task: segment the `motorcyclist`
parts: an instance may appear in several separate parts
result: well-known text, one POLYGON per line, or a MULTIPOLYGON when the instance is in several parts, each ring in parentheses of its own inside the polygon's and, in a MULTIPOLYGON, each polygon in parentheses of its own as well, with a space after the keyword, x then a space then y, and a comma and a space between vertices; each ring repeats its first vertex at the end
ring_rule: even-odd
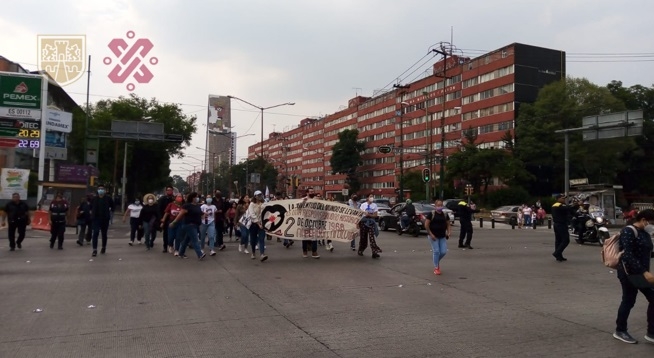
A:
POLYGON ((399 211, 400 215, 404 212, 407 215, 401 216, 401 228, 404 232, 405 231, 407 230, 411 221, 416 215, 416 210, 414 205, 413 204, 411 199, 407 199, 404 207, 399 211))
POLYGON ((586 223, 589 212, 590 203, 588 201, 584 201, 584 202, 580 204, 575 214, 576 230, 579 238, 582 238, 585 232, 586 228, 585 223, 586 223))

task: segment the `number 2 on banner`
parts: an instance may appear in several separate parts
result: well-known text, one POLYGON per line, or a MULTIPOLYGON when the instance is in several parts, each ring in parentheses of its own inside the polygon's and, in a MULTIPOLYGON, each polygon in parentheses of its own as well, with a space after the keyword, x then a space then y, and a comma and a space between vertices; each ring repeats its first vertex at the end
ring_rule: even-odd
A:
POLYGON ((284 232, 284 236, 287 237, 294 237, 294 235, 289 233, 289 232, 295 223, 295 219, 293 217, 289 217, 286 221, 285 225, 286 224, 288 225, 290 221, 290 225, 288 226, 284 232))

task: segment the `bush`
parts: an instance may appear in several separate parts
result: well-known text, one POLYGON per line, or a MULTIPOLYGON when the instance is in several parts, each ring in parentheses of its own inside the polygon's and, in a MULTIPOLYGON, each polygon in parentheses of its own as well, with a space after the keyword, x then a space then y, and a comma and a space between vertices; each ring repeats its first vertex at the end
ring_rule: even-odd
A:
POLYGON ((487 198, 489 206, 493 208, 497 208, 501 206, 508 205, 519 205, 530 202, 530 194, 524 189, 519 187, 517 188, 505 188, 494 191, 489 193, 487 198))

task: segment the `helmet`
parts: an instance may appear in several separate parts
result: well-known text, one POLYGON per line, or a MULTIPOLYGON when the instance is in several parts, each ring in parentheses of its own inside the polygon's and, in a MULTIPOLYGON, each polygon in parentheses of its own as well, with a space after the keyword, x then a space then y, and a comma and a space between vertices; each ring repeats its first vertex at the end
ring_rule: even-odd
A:
POLYGON ((406 204, 411 204, 412 202, 412 200, 411 199, 407 199, 406 202, 406 204))
POLYGON ((464 201, 461 201, 457 204, 460 205, 465 206, 468 204, 464 201))

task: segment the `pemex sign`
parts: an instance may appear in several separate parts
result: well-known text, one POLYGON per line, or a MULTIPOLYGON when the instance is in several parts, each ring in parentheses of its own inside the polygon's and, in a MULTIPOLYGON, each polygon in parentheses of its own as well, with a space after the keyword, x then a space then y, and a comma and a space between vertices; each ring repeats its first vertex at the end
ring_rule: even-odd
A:
POLYGON ((42 77, 33 75, 23 75, 11 73, 0 73, 0 117, 20 119, 24 119, 41 120, 41 101, 42 77))

